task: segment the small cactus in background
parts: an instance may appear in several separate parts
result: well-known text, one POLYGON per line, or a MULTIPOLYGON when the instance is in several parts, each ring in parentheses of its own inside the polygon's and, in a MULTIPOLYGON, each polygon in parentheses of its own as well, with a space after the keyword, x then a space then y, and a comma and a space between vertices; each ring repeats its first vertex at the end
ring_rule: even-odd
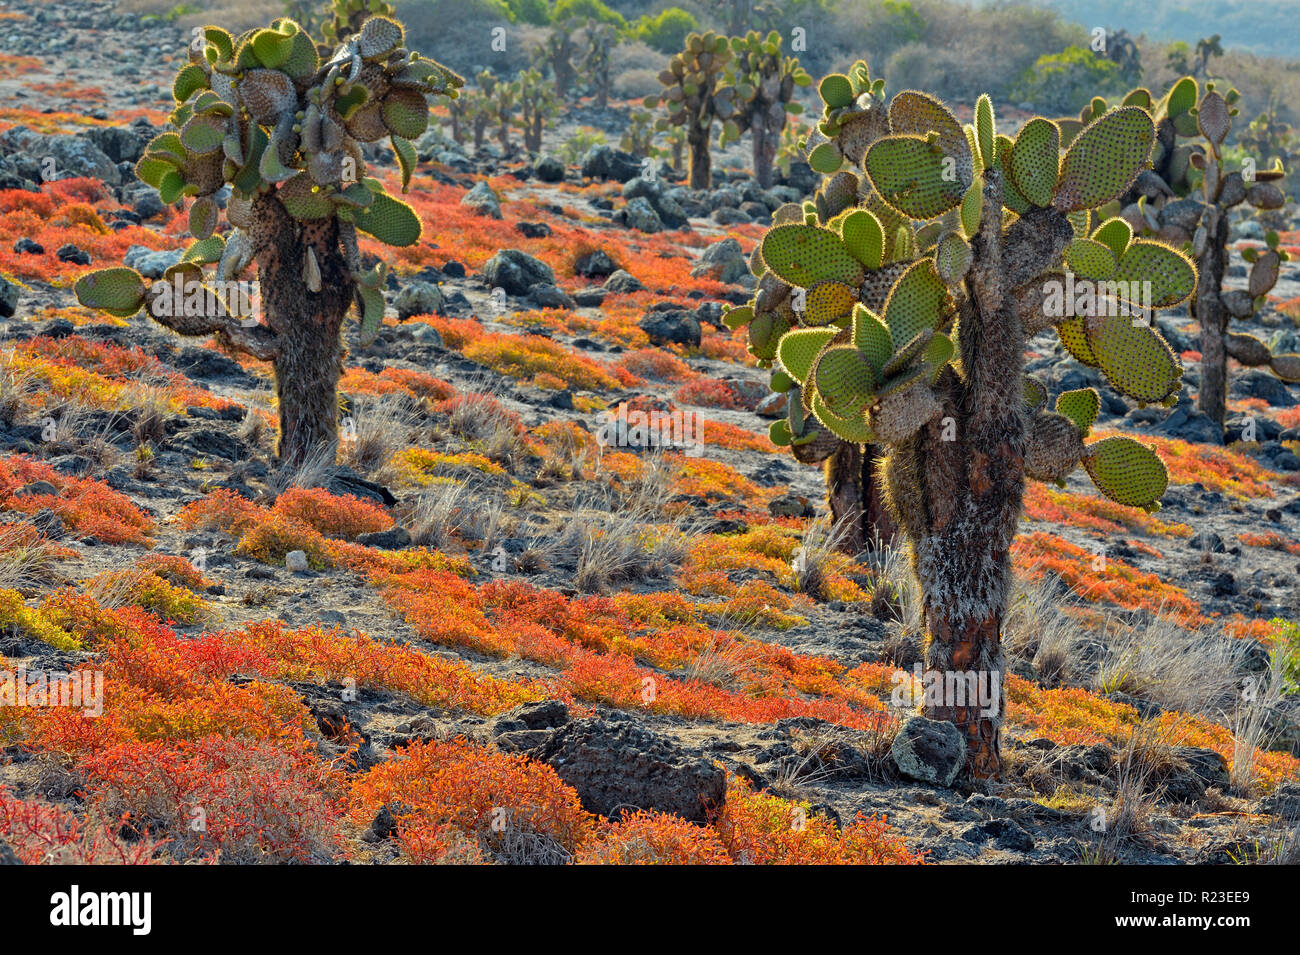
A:
POLYGON ((603 109, 607 107, 611 90, 610 64, 612 51, 618 40, 617 30, 611 24, 588 20, 583 32, 587 48, 582 60, 581 67, 588 80, 596 108, 603 109))
POLYGON ((759 185, 765 189, 773 186, 773 169, 789 115, 801 113, 802 107, 794 99, 795 88, 811 84, 811 76, 800 67, 797 58, 782 55, 781 35, 774 30, 764 38, 752 30, 743 37, 733 37, 730 42, 733 59, 726 75, 726 85, 718 95, 724 104, 717 114, 724 120, 720 145, 737 140, 747 132, 751 135, 754 172, 759 185))
POLYGON ((645 109, 631 111, 624 133, 620 139, 619 148, 639 158, 657 155, 653 144, 655 135, 653 114, 645 109))
MULTIPOLYGON (((1101 403, 1093 388, 1064 392, 1052 403, 1043 384, 1023 374, 1028 339, 1051 327, 1074 356, 1101 370, 1113 388, 1140 402, 1170 402, 1181 382, 1178 358, 1136 308, 1169 308, 1189 298, 1196 285, 1195 267, 1184 254, 1161 242, 1136 237, 1126 221, 1099 212, 1129 189, 1148 160, 1156 133, 1151 115, 1136 104, 1108 110, 1077 132, 1065 149, 1059 125, 1043 117, 1026 121, 1015 138, 998 134, 991 101, 981 96, 971 125, 963 127, 942 103, 923 93, 904 90, 884 105, 881 87, 859 62, 848 75, 827 76, 819 86, 826 109, 812 150, 830 176, 812 201, 780 208, 752 260, 759 282, 753 303, 726 314, 729 326, 748 325, 751 352, 775 370, 773 386, 790 394, 788 419, 773 426, 773 440, 803 450, 880 445, 889 448, 884 469, 888 506, 907 540, 923 598, 926 670, 947 678, 955 672, 1000 676, 1011 544, 1020 520, 1025 478, 1062 483, 1081 463, 1102 493, 1122 504, 1155 509, 1168 483, 1166 468, 1154 451, 1126 437, 1086 443, 1101 403), (1095 275, 1094 307, 1081 316, 1062 298, 1070 276, 1095 275), (862 172, 838 168, 847 160, 862 172)), ((982 778, 999 772, 1002 696, 983 705, 948 699, 924 703, 925 716, 955 723, 966 736, 970 772, 982 778)))
POLYGON ((510 130, 515 123, 514 114, 519 91, 516 85, 499 78, 489 70, 485 69, 474 77, 485 99, 484 111, 488 118, 488 125, 496 125, 498 142, 503 152, 507 154, 511 151, 510 130))
MULTIPOLYGON (((395 16, 394 6, 384 0, 331 0, 320 28, 323 41, 318 47, 321 56, 326 58, 338 44, 359 33, 366 19, 373 16, 391 18, 395 16)), ((309 31, 316 25, 299 21, 304 28, 309 31)))
POLYGON ((526 149, 533 154, 540 153, 542 146, 542 136, 548 120, 559 111, 559 103, 553 85, 545 80, 538 70, 526 70, 520 72, 514 84, 519 102, 520 116, 518 122, 522 132, 526 149))
POLYGON ((658 121, 657 128, 680 127, 684 134, 689 155, 689 186, 694 189, 707 189, 712 185, 710 143, 713 125, 722 110, 729 114, 731 108, 722 94, 725 71, 731 56, 731 48, 727 37, 709 31, 689 34, 683 51, 673 56, 667 69, 660 73, 659 79, 665 90, 656 96, 646 97, 646 108, 664 107, 668 115, 658 121))
POLYGON ((368 176, 361 144, 388 139, 401 167, 404 189, 417 161, 411 141, 427 128, 430 95, 456 96, 463 80, 441 65, 405 49, 403 26, 387 17, 370 17, 323 62, 315 44, 296 22, 286 19, 236 37, 219 27, 208 26, 174 79, 172 128, 148 143, 136 173, 169 204, 190 198, 189 225, 194 242, 151 292, 135 270, 115 267, 80 277, 74 290, 83 305, 128 318, 147 305, 151 318, 184 336, 215 336, 222 345, 273 363, 280 422, 280 458, 295 465, 319 454, 331 458, 337 443, 337 382, 342 370, 341 322, 354 303, 360 316, 362 343, 374 338, 383 315, 384 264, 364 270, 356 236, 360 230, 391 246, 408 246, 418 241, 422 224, 411 207, 388 194, 378 180, 368 176), (263 316, 232 308, 222 295, 255 262, 263 316), (217 232, 222 212, 215 195, 225 184, 231 188, 223 213, 232 230, 224 237, 217 232), (185 288, 185 302, 172 301, 173 285, 185 288))
POLYGON ((575 41, 575 24, 567 22, 553 26, 544 43, 535 51, 534 58, 535 65, 548 67, 554 80, 556 94, 562 100, 567 98, 577 76, 577 68, 574 61, 577 54, 577 45, 575 41))
POLYGON ((1143 173, 1121 214, 1133 228, 1188 250, 1198 262, 1199 282, 1190 310, 1200 327, 1201 379, 1196 406, 1222 426, 1226 414, 1227 356, 1249 367, 1266 367, 1283 380, 1300 381, 1300 354, 1273 354, 1265 343, 1251 335, 1230 332, 1231 319, 1248 319, 1264 305, 1289 254, 1280 248, 1276 232, 1267 233, 1264 250, 1249 249, 1243 254, 1251 266, 1246 288, 1227 290, 1223 284, 1228 265, 1229 211, 1243 203, 1264 211, 1281 208, 1287 199, 1276 183, 1286 175, 1276 156, 1273 168, 1261 169, 1265 156, 1248 156, 1249 166, 1230 170, 1224 146, 1231 129, 1238 93, 1233 89, 1221 94, 1210 81, 1200 90, 1192 75, 1178 80, 1153 109, 1158 129, 1152 169, 1143 173))

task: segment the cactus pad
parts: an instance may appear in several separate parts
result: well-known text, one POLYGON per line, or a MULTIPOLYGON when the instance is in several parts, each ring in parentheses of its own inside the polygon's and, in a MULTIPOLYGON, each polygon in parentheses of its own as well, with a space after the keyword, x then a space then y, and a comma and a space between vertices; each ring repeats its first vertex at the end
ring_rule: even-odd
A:
POLYGON ((775 357, 790 376, 801 383, 807 382, 815 359, 837 333, 836 329, 813 328, 811 329, 792 329, 782 336, 778 344, 775 357))
POLYGON ((1050 205, 1058 180, 1060 156, 1060 132, 1057 126, 1048 119, 1035 118, 1028 121, 1021 129, 1013 145, 1010 157, 1009 170, 1018 192, 1034 206, 1045 207, 1050 205))
POLYGON ((930 388, 922 386, 905 388, 882 397, 877 406, 872 410, 869 421, 872 429, 883 442, 897 444, 910 438, 928 422, 941 413, 942 409, 930 388))
POLYGON ((1064 392, 1059 395, 1056 402, 1056 411, 1073 422, 1082 437, 1087 437, 1100 411, 1100 394, 1091 387, 1064 392))
POLYGON ((122 313, 133 315, 144 303, 146 289, 141 275, 133 269, 122 267, 94 271, 82 276, 75 284, 74 290, 79 303, 86 307, 105 310, 115 314, 122 313))
POLYGON ((901 348, 911 342, 921 330, 937 328, 949 307, 950 297, 947 287, 937 273, 932 259, 921 259, 912 265, 896 282, 885 305, 883 318, 896 349, 901 348))
POLYGON ((956 158, 947 156, 934 144, 919 136, 891 136, 879 140, 870 147, 864 160, 864 166, 874 188, 889 205, 910 218, 929 219, 937 217, 959 206, 971 180, 969 176, 963 181, 956 158))
POLYGON ((1036 480, 1053 482, 1064 480, 1077 466, 1084 452, 1084 447, 1080 433, 1074 422, 1064 415, 1046 412, 1035 415, 1031 421, 1025 457, 1025 473, 1036 480))
POLYGON ((830 230, 808 225, 787 225, 771 228, 762 242, 762 255, 770 270, 789 284, 809 288, 819 281, 830 280, 857 287, 864 277, 862 265, 852 256, 839 235, 830 230))
POLYGON ((850 417, 863 409, 874 397, 875 374, 867 358, 857 349, 851 345, 836 345, 826 350, 817 362, 814 382, 817 393, 834 414, 844 417, 850 417))
POLYGON ((870 211, 863 209, 856 209, 843 217, 839 222, 841 236, 850 253, 868 270, 875 270, 880 268, 885 256, 885 238, 881 223, 870 211))
POLYGON ((1088 446, 1083 459, 1083 463, 1094 483, 1107 497, 1121 504, 1152 509, 1168 487, 1168 472, 1163 462, 1153 450, 1129 438, 1116 436, 1107 438, 1088 446))
POLYGON ((1086 318, 1085 325, 1089 348, 1112 386, 1118 391, 1141 402, 1152 403, 1161 402, 1177 391, 1181 381, 1182 365, 1165 341, 1156 331, 1126 315, 1086 318))
POLYGON ((1061 163, 1060 179, 1053 204, 1058 211, 1067 212, 1096 208, 1121 195, 1133 182, 1148 160, 1155 133, 1154 125, 1149 114, 1138 106, 1124 106, 1109 111, 1086 127, 1074 140, 1061 163))
POLYGON ((850 314, 853 307, 857 300, 857 292, 855 288, 832 281, 824 281, 814 284, 807 292, 805 298, 805 309, 802 319, 803 323, 813 327, 828 325, 850 314))
POLYGON ((1115 272, 1115 280, 1129 283, 1130 290, 1135 282, 1150 281, 1150 307, 1160 309, 1174 306, 1185 300, 1196 290, 1197 274, 1192 262, 1182 253, 1166 245, 1146 240, 1134 240, 1120 259, 1115 272))
POLYGON ((377 192, 368 208, 356 211, 356 227, 388 245, 402 247, 413 245, 420 238, 422 226, 419 218, 410 206, 382 192, 377 192))

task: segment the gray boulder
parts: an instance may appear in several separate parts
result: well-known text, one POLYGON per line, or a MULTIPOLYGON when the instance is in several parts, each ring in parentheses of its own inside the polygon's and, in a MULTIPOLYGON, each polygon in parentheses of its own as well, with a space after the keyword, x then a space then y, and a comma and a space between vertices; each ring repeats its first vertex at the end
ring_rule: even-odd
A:
POLYGON ((555 285, 555 276, 551 267, 537 259, 519 250, 509 249, 500 251, 485 263, 483 274, 488 286, 502 288, 510 295, 525 295, 533 285, 542 284, 555 285))
POLYGON ((398 314, 399 320, 404 321, 416 315, 442 314, 445 307, 445 299, 440 288, 436 284, 422 281, 412 281, 404 286, 393 301, 393 305, 398 314))
POLYGON ((966 743, 962 734, 954 724, 914 716, 905 721, 891 745, 891 755, 900 773, 909 778, 934 785, 947 787, 951 785, 961 770, 966 758, 966 743))
POLYGON ((497 219, 503 219, 499 197, 491 190, 486 181, 480 181, 462 197, 461 204, 469 208, 477 214, 497 219))

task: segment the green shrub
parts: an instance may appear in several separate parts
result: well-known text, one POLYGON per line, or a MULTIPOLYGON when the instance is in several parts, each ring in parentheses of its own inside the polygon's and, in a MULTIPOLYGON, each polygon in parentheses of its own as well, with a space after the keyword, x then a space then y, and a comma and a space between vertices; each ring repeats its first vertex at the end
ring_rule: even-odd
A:
POLYGON ((1065 113, 1076 113, 1095 96, 1108 96, 1123 93, 1127 86, 1119 65, 1083 47, 1070 45, 1062 53, 1042 56, 1022 75, 1011 96, 1019 102, 1028 102, 1036 109, 1048 112, 1065 113))
POLYGON ((633 27, 634 36, 658 52, 670 55, 682 49, 687 35, 698 29, 699 23, 692 14, 678 7, 669 7, 660 12, 656 17, 643 16, 636 21, 633 27))

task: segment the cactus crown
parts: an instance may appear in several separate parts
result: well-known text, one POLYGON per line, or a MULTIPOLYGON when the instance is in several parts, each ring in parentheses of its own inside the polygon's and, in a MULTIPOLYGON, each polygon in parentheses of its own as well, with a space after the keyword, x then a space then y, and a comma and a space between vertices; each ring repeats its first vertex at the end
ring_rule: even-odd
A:
MULTIPOLYGON (((405 48, 402 25, 384 16, 368 16, 371 4, 338 0, 335 17, 346 11, 349 25, 366 13, 330 56, 321 58, 315 44, 297 23, 286 18, 236 37, 216 26, 206 27, 174 81, 172 128, 150 142, 136 167, 140 179, 158 190, 165 203, 191 198, 190 229, 195 241, 165 278, 178 270, 201 282, 205 265, 215 264, 218 280, 236 279, 251 262, 260 222, 254 208, 257 197, 273 195, 293 218, 304 224, 337 219, 363 325, 363 340, 374 335, 383 312, 382 271, 363 272, 356 244, 356 228, 396 247, 414 244, 422 227, 412 208, 389 195, 378 180, 368 177, 361 144, 388 138, 401 166, 404 191, 416 164, 411 141, 427 129, 429 96, 456 96, 464 80, 448 69, 405 48), (231 187, 224 214, 234 230, 226 240, 216 233, 220 209, 214 195, 227 183, 231 187)), ((129 316, 144 304, 144 283, 129 269, 116 269, 84 276, 75 289, 82 304, 129 316)), ((319 292, 319 266, 310 248, 302 268, 309 288, 319 292)))
MULTIPOLYGON (((1183 368, 1157 330, 1122 306, 1167 308, 1186 300, 1195 289, 1196 270, 1185 254, 1159 241, 1135 238, 1125 220, 1114 218, 1114 201, 1130 187, 1150 156, 1156 124, 1138 102, 1096 111, 1066 136, 1059 124, 1043 118, 1027 121, 1014 138, 998 134, 990 100, 981 96, 971 124, 963 126, 940 101, 917 91, 901 91, 885 106, 882 83, 860 62, 847 75, 831 74, 818 86, 825 109, 810 149, 813 165, 830 175, 812 201, 780 208, 750 263, 759 280, 753 301, 727 314, 730 327, 748 326, 750 352, 765 365, 777 365, 772 387, 789 392, 789 416, 772 426, 772 438, 804 459, 823 457, 836 441, 903 445, 941 411, 939 397, 967 387, 967 369, 986 342, 961 343, 961 318, 976 293, 1011 300, 1022 331, 1015 348, 1038 331, 1052 326, 1075 358, 1100 369, 1115 389, 1141 402, 1172 402, 1183 368), (1089 282, 1116 309, 1078 315, 1069 306, 1054 311, 1051 292, 1076 280, 1089 282), (1062 252, 1019 275, 1018 265, 1046 229, 1055 229, 1062 252), (1000 274, 979 259, 995 242, 1001 249, 1000 274)), ((1051 412, 1041 383, 1026 379, 1027 475, 1060 483, 1081 461, 1102 492, 1123 503, 1154 508, 1167 483, 1164 466, 1150 449, 1125 437, 1084 445, 1101 403, 1092 388, 1061 395, 1051 412)))

